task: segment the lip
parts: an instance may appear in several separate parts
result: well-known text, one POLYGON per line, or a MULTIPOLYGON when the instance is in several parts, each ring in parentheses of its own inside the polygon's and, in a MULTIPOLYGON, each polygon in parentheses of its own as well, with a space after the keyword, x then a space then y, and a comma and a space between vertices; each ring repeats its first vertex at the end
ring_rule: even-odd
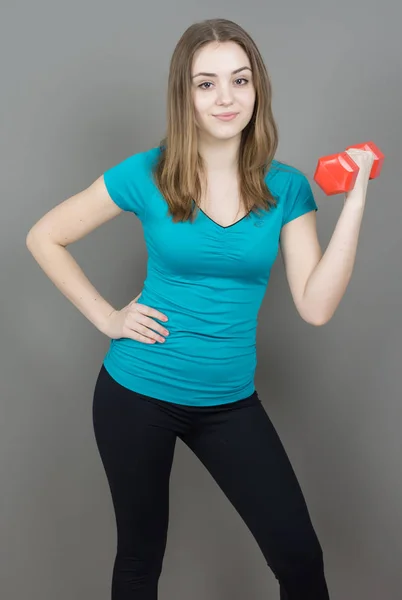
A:
POLYGON ((220 120, 229 121, 235 118, 238 114, 239 113, 235 113, 231 112, 232 113, 223 113, 215 115, 212 115, 220 120))

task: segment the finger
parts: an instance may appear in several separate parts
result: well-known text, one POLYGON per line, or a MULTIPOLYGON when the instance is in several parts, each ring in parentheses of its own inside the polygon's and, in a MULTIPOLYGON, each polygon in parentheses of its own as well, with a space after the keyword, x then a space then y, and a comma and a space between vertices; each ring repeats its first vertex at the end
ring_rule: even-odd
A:
POLYGON ((168 320, 167 316, 153 308, 139 303, 136 303, 135 308, 137 311, 149 317, 152 317, 158 319, 162 321, 166 321, 168 320))
POLYGON ((165 336, 169 335, 169 331, 161 325, 149 317, 138 312, 130 313, 128 317, 128 323, 129 327, 135 328, 136 324, 139 324, 146 327, 148 329, 153 330, 165 336))
POLYGON ((145 328, 144 328, 136 322, 132 326, 126 323, 123 327, 122 333, 122 337, 123 337, 150 344, 151 343, 155 343, 155 339, 149 335, 151 332, 145 328))
POLYGON ((370 150, 364 150, 360 149, 353 148, 346 150, 346 152, 350 156, 356 156, 368 158, 374 160, 375 158, 374 153, 370 150))
POLYGON ((129 339, 133 339, 142 343, 149 344, 155 344, 155 340, 139 334, 135 334, 137 335, 128 336, 126 336, 131 338, 129 339))
POLYGON ((165 338, 161 336, 156 332, 152 330, 137 322, 135 326, 133 327, 133 331, 135 331, 145 337, 152 339, 161 343, 165 342, 165 338))
POLYGON ((156 331, 162 335, 166 336, 169 335, 169 331, 161 325, 155 321, 148 317, 144 315, 140 315, 139 317, 141 320, 140 322, 148 328, 156 331))
MULTIPOLYGON (((157 341, 147 335, 145 335, 136 330, 135 330, 130 327, 125 327, 123 330, 123 337, 125 337, 137 341, 148 344, 153 344, 157 341)), ((140 327, 136 323, 137 328, 140 327)))

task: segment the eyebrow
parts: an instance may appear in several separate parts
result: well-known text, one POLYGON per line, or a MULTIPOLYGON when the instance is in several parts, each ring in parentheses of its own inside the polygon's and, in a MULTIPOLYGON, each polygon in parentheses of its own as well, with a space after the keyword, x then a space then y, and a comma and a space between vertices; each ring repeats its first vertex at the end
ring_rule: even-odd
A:
MULTIPOLYGON (((192 76, 192 79, 199 76, 215 77, 219 76, 215 73, 201 72, 192 76)), ((236 74, 246 69, 250 70, 251 72, 251 68, 247 66, 243 66, 243 67, 237 69, 232 72, 232 75, 236 74)))

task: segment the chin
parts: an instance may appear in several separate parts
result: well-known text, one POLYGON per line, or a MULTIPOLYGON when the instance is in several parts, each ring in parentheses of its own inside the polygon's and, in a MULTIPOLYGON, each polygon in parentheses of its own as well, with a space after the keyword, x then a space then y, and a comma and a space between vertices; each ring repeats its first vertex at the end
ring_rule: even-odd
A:
POLYGON ((236 137, 240 136, 242 132, 247 126, 251 119, 244 119, 244 115, 240 123, 237 119, 230 122, 213 122, 212 127, 210 122, 204 124, 204 126, 200 128, 201 132, 208 137, 210 137, 221 140, 227 140, 236 137))
POLYGON ((226 141, 231 140, 236 138, 240 138, 241 134, 241 131, 237 131, 229 134, 229 133, 225 135, 220 135, 218 134, 212 136, 217 140, 224 141, 226 141))
POLYGON ((237 138, 241 136, 243 130, 241 129, 236 128, 236 130, 224 132, 217 132, 211 133, 211 136, 219 140, 229 140, 235 138, 237 138))
POLYGON ((236 127, 223 127, 225 128, 220 127, 211 129, 209 128, 201 131, 208 137, 213 138, 219 140, 228 140, 240 136, 244 128, 244 127, 239 128, 238 123, 236 127))

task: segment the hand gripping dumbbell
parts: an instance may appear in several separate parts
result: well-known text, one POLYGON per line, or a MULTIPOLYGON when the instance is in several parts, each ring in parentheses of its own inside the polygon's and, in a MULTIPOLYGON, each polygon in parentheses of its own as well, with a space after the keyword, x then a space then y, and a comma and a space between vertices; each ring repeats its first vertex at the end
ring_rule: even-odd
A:
MULTIPOLYGON (((314 177, 316 182, 327 195, 334 195, 339 193, 348 192, 353 189, 359 171, 359 167, 346 151, 340 153, 321 157, 318 162, 314 177)), ((368 142, 347 147, 346 150, 353 148, 373 151, 375 157, 369 179, 373 179, 379 176, 381 171, 384 159, 384 155, 374 143, 370 141, 368 142)))

